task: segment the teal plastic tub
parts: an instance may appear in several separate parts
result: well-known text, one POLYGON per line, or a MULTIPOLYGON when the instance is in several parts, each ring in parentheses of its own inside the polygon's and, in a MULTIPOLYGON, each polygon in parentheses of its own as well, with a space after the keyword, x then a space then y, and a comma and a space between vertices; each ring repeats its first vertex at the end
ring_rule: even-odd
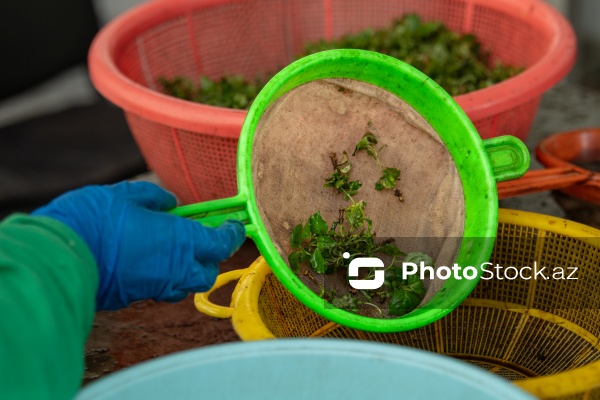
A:
POLYGON ((266 341, 233 343, 196 349, 158 358, 114 373, 87 386, 76 397, 80 400, 142 399, 146 400, 171 399, 221 399, 225 400, 258 399, 314 400, 319 398, 348 400, 353 399, 428 399, 532 400, 532 396, 501 378, 463 362, 433 353, 386 344, 336 339, 283 339, 266 341))

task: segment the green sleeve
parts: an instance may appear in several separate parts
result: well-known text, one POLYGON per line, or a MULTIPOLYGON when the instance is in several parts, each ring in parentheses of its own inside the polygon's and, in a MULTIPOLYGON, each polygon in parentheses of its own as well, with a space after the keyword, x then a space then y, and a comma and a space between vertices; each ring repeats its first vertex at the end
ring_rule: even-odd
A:
POLYGON ((72 399, 80 386, 84 368, 84 345, 92 325, 95 311, 95 299, 98 283, 98 275, 95 260, 83 240, 64 224, 46 217, 34 217, 21 214, 15 214, 0 222, 0 399, 72 399))

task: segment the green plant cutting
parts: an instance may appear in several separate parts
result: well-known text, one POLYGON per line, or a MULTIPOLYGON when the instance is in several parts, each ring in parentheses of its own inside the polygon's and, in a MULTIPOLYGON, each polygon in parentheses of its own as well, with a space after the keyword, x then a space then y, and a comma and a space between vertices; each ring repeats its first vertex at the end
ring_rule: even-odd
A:
MULTIPOLYGON (((303 51, 298 58, 321 51, 344 48, 369 50, 392 56, 409 64, 427 75, 453 96, 456 96, 488 87, 514 76, 521 72, 523 68, 505 65, 500 60, 493 60, 489 52, 484 50, 477 37, 472 34, 463 34, 452 31, 442 23, 437 21, 424 22, 417 14, 408 14, 387 27, 380 29, 366 29, 358 33, 346 35, 334 40, 322 40, 306 43, 303 51)), ((247 79, 239 75, 228 75, 217 79, 201 76, 198 80, 180 76, 171 78, 159 77, 158 82, 162 90, 166 94, 182 99, 215 106, 238 109, 248 109, 264 85, 275 73, 267 73, 264 79, 247 79)))
POLYGON ((236 109, 248 109, 266 82, 258 78, 252 81, 246 79, 240 75, 229 75, 216 80, 212 80, 206 76, 201 76, 198 82, 182 76, 177 76, 171 79, 159 76, 158 81, 164 93, 177 98, 204 104, 220 107, 236 109))
MULTIPOLYGON (((399 169, 388 167, 383 167, 378 156, 385 147, 386 146, 381 146, 378 150, 376 147, 378 140, 376 136, 368 131, 366 133, 356 146, 355 150, 353 154, 354 156, 357 152, 364 151, 374 159, 382 174, 379 180, 375 184, 375 189, 379 191, 386 189, 393 189, 396 194, 400 192, 396 187, 396 183, 400 178, 401 173, 399 169)), ((368 126, 370 129, 371 123, 369 120, 368 126)), ((403 198, 399 196, 402 202, 403 198)))
MULTIPOLYGON (((287 257, 291 269, 300 276, 306 276, 319 286, 321 297, 336 307, 359 314, 362 305, 375 308, 379 317, 386 317, 382 309, 386 307, 388 317, 397 317, 407 314, 418 306, 427 291, 417 273, 403 280, 401 262, 415 262, 418 266, 421 261, 430 266, 434 265, 432 258, 423 253, 415 252, 406 254, 395 245, 393 239, 378 241, 373 230, 373 221, 365 214, 366 202, 357 198, 363 183, 351 179, 352 165, 347 152, 342 152, 341 158, 335 153, 330 154, 333 171, 325 181, 324 187, 334 189, 347 202, 340 209, 338 218, 329 225, 318 211, 311 215, 306 222, 296 225, 291 232, 290 243, 292 250, 287 257), (350 288, 346 293, 339 293, 333 288, 326 288, 311 274, 315 273, 319 275, 341 273, 347 278, 347 269, 350 262, 354 257, 385 257, 390 260, 386 267, 384 284, 379 289, 367 290, 357 290, 350 288), (351 257, 345 257, 343 253, 348 253, 351 257)), ((358 156, 361 151, 372 157, 382 171, 382 178, 371 187, 379 191, 386 189, 397 190, 396 183, 400 178, 400 170, 382 166, 378 156, 385 146, 375 147, 379 142, 378 138, 368 130, 355 147, 354 156, 358 156)), ((372 279, 373 270, 362 279, 372 279)))

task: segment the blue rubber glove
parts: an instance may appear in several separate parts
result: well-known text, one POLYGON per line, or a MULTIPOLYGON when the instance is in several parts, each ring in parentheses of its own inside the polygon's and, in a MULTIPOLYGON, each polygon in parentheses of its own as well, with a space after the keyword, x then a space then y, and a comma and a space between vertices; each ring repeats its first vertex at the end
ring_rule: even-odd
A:
POLYGON ((176 206, 176 198, 153 183, 145 182, 122 182, 111 186, 89 186, 66 193, 44 206, 34 211, 32 215, 51 217, 62 222, 71 228, 86 242, 98 264, 100 281, 96 302, 97 310, 112 310, 128 306, 132 302, 144 299, 173 302, 180 301, 192 292, 203 292, 211 288, 218 274, 218 263, 228 259, 245 241, 245 227, 240 221, 227 221, 217 229, 204 227, 200 223, 163 212, 176 206))

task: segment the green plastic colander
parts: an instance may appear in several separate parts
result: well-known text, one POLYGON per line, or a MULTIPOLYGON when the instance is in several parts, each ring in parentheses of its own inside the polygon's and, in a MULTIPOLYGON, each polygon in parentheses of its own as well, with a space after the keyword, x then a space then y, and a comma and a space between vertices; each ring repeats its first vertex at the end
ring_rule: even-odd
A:
MULTIPOLYGON (((458 219, 460 223, 459 241, 452 261, 461 266, 478 266, 488 261, 494 244, 498 220, 497 182, 519 178, 529 168, 529 152, 523 143, 514 137, 505 136, 482 140, 465 113, 443 89, 425 75, 407 64, 382 54, 360 50, 331 50, 302 58, 283 69, 264 87, 250 109, 243 125, 238 146, 237 172, 239 193, 234 197, 178 207, 172 212, 214 227, 229 218, 245 221, 248 236, 254 241, 276 276, 289 291, 304 304, 327 319, 352 328, 378 332, 399 332, 418 328, 438 320, 458 306, 469 294, 478 282, 481 273, 474 279, 461 279, 451 276, 414 311, 399 318, 382 319, 359 315, 330 306, 290 270, 285 258, 285 234, 297 223, 304 222, 309 215, 305 211, 324 196, 323 177, 316 174, 310 174, 315 183, 312 189, 306 185, 297 185, 290 177, 322 161, 329 149, 321 149, 322 133, 312 128, 317 124, 322 130, 329 122, 309 111, 321 100, 334 119, 351 120, 353 113, 347 110, 355 99, 360 99, 382 115, 391 113, 393 103, 416 114, 407 120, 406 129, 411 132, 412 126, 428 126, 435 132, 452 165, 443 164, 435 170, 435 156, 424 160, 420 171, 433 170, 432 177, 445 174, 455 168, 458 181, 445 186, 451 191, 462 184, 458 205, 448 202, 448 213, 444 212, 444 199, 437 199, 437 214, 423 210, 410 218, 458 219), (275 211, 288 210, 292 215, 298 207, 304 210, 295 221, 273 216, 275 211), (265 191, 259 187, 268 180, 280 184, 281 190, 274 186, 265 191), (304 88, 312 88, 312 98, 297 98, 304 88), (377 94, 372 102, 359 90, 377 94), (358 92, 346 90, 345 84, 358 86, 358 92), (340 99, 330 88, 339 84, 340 99), (304 156, 297 156, 299 148, 304 147, 304 156), (263 140, 264 132, 269 132, 269 140, 263 140), (391 96, 382 103, 380 99, 391 96)), ((408 151, 422 145, 421 140, 407 133, 407 142, 398 145, 408 151)), ((435 195, 438 189, 414 176, 415 189, 425 188, 435 195)), ((429 200, 420 198, 414 204, 427 205, 429 200)), ((402 167, 403 175, 410 172, 410 165, 402 167)), ((378 212, 377 207, 369 209, 370 215, 378 212)), ((421 153, 415 153, 411 160, 418 160, 421 153)), ((399 154, 389 151, 389 157, 399 154)), ((347 128, 339 133, 345 136, 347 128)), ((331 126, 334 133, 338 127, 331 126)))

